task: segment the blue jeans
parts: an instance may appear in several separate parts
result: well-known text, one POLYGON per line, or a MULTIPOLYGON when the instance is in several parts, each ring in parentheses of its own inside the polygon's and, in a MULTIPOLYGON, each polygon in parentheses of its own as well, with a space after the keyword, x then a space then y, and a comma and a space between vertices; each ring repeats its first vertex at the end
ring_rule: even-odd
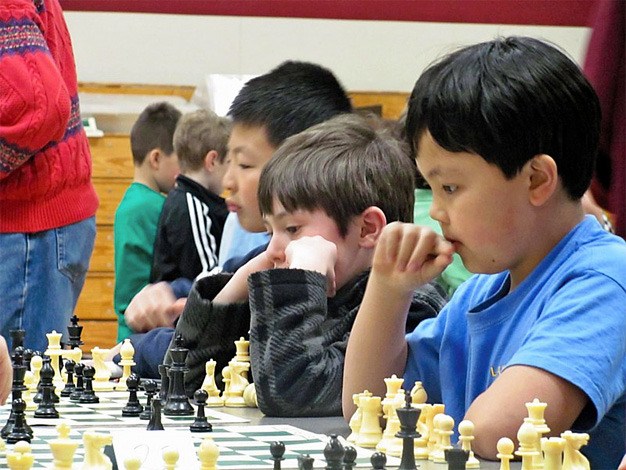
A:
POLYGON ((96 230, 95 225, 95 216, 77 223, 37 233, 0 233, 0 332, 10 345, 10 330, 20 328, 26 330, 24 347, 43 352, 48 347, 48 341, 45 335, 53 330, 62 333, 67 341, 67 326, 84 283, 93 249, 96 230))

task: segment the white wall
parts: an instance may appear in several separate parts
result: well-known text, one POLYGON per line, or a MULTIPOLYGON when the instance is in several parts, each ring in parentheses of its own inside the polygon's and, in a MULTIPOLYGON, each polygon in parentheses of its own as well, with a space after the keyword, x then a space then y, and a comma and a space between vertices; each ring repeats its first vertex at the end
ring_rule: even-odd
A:
POLYGON ((208 73, 237 74, 261 74, 287 59, 299 59, 319 63, 332 69, 347 89, 354 91, 410 91, 417 77, 426 65, 438 56, 459 46, 490 39, 498 35, 520 34, 545 39, 558 44, 580 63, 584 56, 590 30, 582 27, 562 27, 404 22, 233 17, 91 12, 69 12, 65 13, 73 42, 79 80, 88 82, 199 85, 208 73))

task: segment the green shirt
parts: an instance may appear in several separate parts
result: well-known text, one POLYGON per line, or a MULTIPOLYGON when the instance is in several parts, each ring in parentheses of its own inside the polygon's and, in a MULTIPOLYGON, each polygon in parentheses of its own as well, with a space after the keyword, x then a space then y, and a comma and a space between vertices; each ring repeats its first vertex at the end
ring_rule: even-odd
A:
POLYGON ((126 191, 115 213, 114 228, 115 285, 114 294, 114 309, 118 318, 118 342, 130 336, 133 332, 126 324, 123 315, 130 302, 137 292, 149 283, 150 275, 153 261, 154 245, 159 218, 165 200, 165 196, 140 183, 133 182, 126 191))
MULTIPOLYGON (((439 223, 430 217, 429 212, 432 201, 432 191, 428 189, 415 189, 414 217, 414 223, 420 225, 427 226, 440 234, 442 233, 439 223)), ((458 286, 472 275, 465 267, 460 256, 455 253, 452 262, 444 271, 437 280, 451 297, 458 286)))

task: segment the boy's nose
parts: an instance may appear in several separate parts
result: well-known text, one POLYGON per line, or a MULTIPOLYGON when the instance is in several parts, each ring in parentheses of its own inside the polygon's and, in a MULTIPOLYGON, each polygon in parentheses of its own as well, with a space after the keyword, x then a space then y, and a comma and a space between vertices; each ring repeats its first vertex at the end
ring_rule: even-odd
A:
POLYGON ((280 267, 284 263, 285 259, 285 248, 284 243, 281 242, 279 236, 275 236, 273 235, 269 243, 266 253, 268 257, 275 267, 280 267))

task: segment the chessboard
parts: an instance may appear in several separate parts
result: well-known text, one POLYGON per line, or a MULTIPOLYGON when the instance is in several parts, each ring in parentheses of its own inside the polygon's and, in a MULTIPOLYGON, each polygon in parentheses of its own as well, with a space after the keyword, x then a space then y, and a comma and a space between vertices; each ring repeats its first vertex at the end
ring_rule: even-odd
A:
MULTIPOLYGON (((298 456, 307 454, 314 458, 314 468, 326 468, 323 451, 328 441, 328 436, 313 433, 288 425, 244 425, 242 426, 216 426, 211 433, 187 433, 197 449, 205 435, 210 436, 219 447, 220 452, 217 464, 219 469, 270 469, 275 467, 268 448, 273 441, 283 441, 286 450, 281 463, 281 469, 298 469, 298 456)), ((35 436, 31 443, 31 450, 35 457, 33 468, 46 468, 52 464, 53 458, 48 443, 57 437, 57 431, 53 426, 35 430, 35 436)), ((356 468, 371 468, 370 458, 373 451, 357 447, 356 468)), ((72 429, 69 437, 78 441, 79 445, 74 457, 74 464, 78 465, 83 461, 84 453, 80 431, 72 429)), ((0 453, 0 468, 7 468, 5 453, 0 453)), ((400 461, 389 456, 387 465, 396 466, 400 461)), ((103 428, 96 431, 105 433, 109 431, 103 428)), ((7 451, 12 450, 13 445, 7 445, 7 451)), ((156 433, 163 431, 149 431, 156 433)))
MULTIPOLYGON (((55 405, 60 417, 55 419, 33 418, 34 410, 26 410, 26 421, 34 430, 36 435, 40 428, 49 426, 53 428, 62 421, 67 422, 72 429, 123 427, 146 427, 149 422, 138 417, 122 417, 122 409, 128 401, 128 392, 115 391, 97 392, 100 402, 93 404, 84 404, 70 401, 67 397, 61 397, 59 403, 55 405)), ((213 425, 235 424, 248 422, 247 419, 231 415, 205 406, 205 414, 209 422, 213 425)), ((162 415, 162 424, 166 427, 188 427, 194 420, 195 416, 170 416, 162 415)), ((0 406, 0 423, 5 423, 9 416, 11 409, 11 405, 0 406)), ((140 396, 141 401, 145 406, 145 399, 140 396)))

